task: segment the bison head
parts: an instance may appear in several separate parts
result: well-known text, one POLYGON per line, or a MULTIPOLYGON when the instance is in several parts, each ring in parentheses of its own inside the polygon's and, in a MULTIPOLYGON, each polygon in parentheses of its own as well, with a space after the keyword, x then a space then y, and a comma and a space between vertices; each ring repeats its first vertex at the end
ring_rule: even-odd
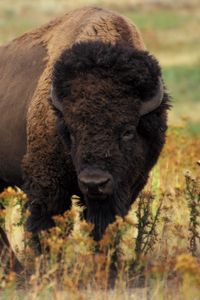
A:
POLYGON ((145 184, 150 170, 155 163, 158 157, 164 142, 166 126, 166 110, 168 106, 168 97, 164 91, 160 69, 157 61, 147 51, 141 51, 119 45, 113 45, 100 42, 80 42, 64 52, 54 66, 51 96, 52 104, 57 113, 58 121, 58 130, 71 157, 77 176, 78 185, 82 194, 82 202, 85 207, 85 216, 87 220, 95 224, 94 231, 95 238, 99 239, 109 223, 113 222, 116 215, 125 216, 131 204, 145 184))

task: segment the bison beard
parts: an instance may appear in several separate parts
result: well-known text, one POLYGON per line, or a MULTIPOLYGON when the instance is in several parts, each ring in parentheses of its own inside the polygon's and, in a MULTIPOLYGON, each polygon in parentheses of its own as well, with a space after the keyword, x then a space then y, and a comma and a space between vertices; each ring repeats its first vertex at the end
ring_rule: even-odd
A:
POLYGON ((115 220, 116 215, 124 217, 127 213, 129 208, 128 202, 123 200, 129 198, 127 194, 128 188, 127 189, 119 184, 117 184, 119 185, 114 187, 114 192, 112 196, 108 196, 107 198, 103 200, 95 199, 90 199, 86 198, 84 199, 85 201, 86 207, 84 211, 84 216, 87 221, 93 224, 94 224, 93 235, 95 240, 100 240, 108 225, 114 222, 115 220))
POLYGON ((86 207, 87 207, 84 212, 84 216, 87 221, 93 224, 94 224, 93 235, 95 240, 99 240, 102 236, 104 232, 108 225, 114 222, 116 214, 115 209, 114 203, 113 199, 106 199, 109 201, 106 203, 99 203, 99 201, 90 201, 86 199, 85 201, 86 203, 86 207))
MULTIPOLYGON (((144 176, 140 175, 139 179, 135 183, 131 190, 133 192, 129 192, 129 187, 124 183, 115 183, 113 195, 103 200, 95 199, 88 199, 86 196, 84 199, 85 208, 83 213, 86 220, 94 225, 93 234, 94 239, 98 241, 101 239, 104 232, 108 225, 114 222, 117 215, 123 217, 127 214, 129 210, 132 203, 132 199, 136 199, 138 194, 144 186, 147 180, 144 176)), ((80 203, 81 205, 84 203, 80 203)))

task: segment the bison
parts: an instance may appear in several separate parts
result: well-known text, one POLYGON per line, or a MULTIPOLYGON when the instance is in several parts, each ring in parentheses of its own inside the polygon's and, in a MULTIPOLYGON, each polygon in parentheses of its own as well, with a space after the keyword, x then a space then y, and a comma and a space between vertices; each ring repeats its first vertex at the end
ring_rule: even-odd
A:
POLYGON ((54 226, 52 216, 63 213, 71 207, 71 196, 75 194, 80 196, 80 203, 84 208, 84 219, 94 224, 94 239, 100 240, 107 226, 114 221, 117 215, 124 217, 147 181, 149 172, 156 162, 164 144, 167 126, 167 112, 171 104, 162 78, 159 62, 146 50, 141 36, 135 25, 122 16, 108 10, 97 8, 83 8, 68 13, 37 29, 27 33, 5 45, 0 47, 0 113, 0 185, 1 189, 9 185, 21 187, 28 195, 28 207, 30 214, 27 220, 27 230, 36 235, 40 231, 54 226))

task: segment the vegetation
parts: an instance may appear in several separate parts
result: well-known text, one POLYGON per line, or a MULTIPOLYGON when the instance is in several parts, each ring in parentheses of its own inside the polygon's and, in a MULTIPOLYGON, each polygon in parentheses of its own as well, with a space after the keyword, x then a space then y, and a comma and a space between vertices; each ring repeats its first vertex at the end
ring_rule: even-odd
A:
MULTIPOLYGON (((200 7, 196 1, 194 9, 191 1, 186 10, 186 0, 177 10, 172 1, 167 1, 170 6, 158 5, 149 5, 131 6, 129 0, 124 0, 122 5, 116 5, 111 1, 107 1, 106 5, 119 9, 136 23, 141 30, 148 49, 159 59, 163 68, 163 75, 173 99, 173 108, 169 117, 169 126, 167 142, 158 163, 151 173, 148 184, 137 200, 133 205, 129 215, 123 220, 119 217, 114 224, 110 225, 102 240, 97 244, 91 237, 92 226, 81 220, 81 212, 74 197, 72 209, 63 216, 56 216, 55 221, 57 226, 49 232, 42 232, 40 236, 42 249, 42 256, 35 258, 29 244, 30 239, 29 235, 25 234, 25 253, 18 256, 23 262, 24 267, 22 270, 11 252, 6 246, 0 253, 0 299, 117 299, 187 300, 198 300, 200 287, 200 160, 199 152, 200 144, 200 74, 199 70, 200 64, 200 29, 198 25, 200 20, 200 7)), ((62 12, 64 7, 69 9, 65 1, 32 1, 18 0, 14 2, 10 1, 0 2, 0 42, 5 42, 29 29, 41 24, 62 12)), ((12 202, 20 209, 22 218, 16 221, 16 228, 22 228, 24 221, 25 213, 23 208, 26 202, 26 197, 21 191, 8 188, 0 197, 4 206, 9 208, 12 202)), ((0 222, 4 227, 5 210, 0 215, 0 222)), ((78 1, 77 5, 81 6, 83 1, 78 1)), ((99 4, 103 2, 90 2, 99 4)))
MULTIPOLYGON (((114 224, 110 225, 103 238, 98 244, 91 238, 92 225, 81 220, 81 210, 76 204, 76 198, 72 199, 74 204, 71 210, 64 215, 55 217, 56 227, 49 231, 40 233, 42 256, 35 257, 29 243, 30 237, 26 234, 24 254, 20 258, 25 268, 19 269, 14 260, 12 253, 5 249, 1 252, 0 279, 0 285, 4 299, 9 299, 11 295, 17 299, 40 299, 49 297, 65 299, 66 292, 70 299, 76 299, 81 296, 83 299, 98 298, 111 299, 119 299, 131 297, 135 299, 147 299, 147 291, 152 299, 198 299, 200 284, 200 185, 198 155, 198 141, 192 137, 178 129, 170 129, 168 141, 158 164, 152 172, 148 185, 134 204, 129 214, 124 220, 118 218, 114 224), (190 171, 186 170, 186 166, 190 166, 190 171), (111 291, 110 287, 115 287, 111 291)), ((20 207, 24 207, 26 200, 25 195, 19 190, 8 188, 1 196, 4 206, 8 207, 14 203, 20 207)), ((22 219, 18 220, 13 228, 22 226, 25 215, 22 209, 22 219)), ((4 226, 5 211, 1 221, 4 226)))

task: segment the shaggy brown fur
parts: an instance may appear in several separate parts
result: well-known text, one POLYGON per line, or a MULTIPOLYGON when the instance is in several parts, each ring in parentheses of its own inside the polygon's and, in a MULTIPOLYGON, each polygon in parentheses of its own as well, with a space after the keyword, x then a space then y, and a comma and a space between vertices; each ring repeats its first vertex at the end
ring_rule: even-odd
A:
POLYGON ((78 184, 77 177, 83 165, 83 156, 87 155, 86 164, 96 164, 105 170, 105 163, 102 159, 106 146, 108 158, 111 152, 117 153, 113 141, 106 138, 112 136, 111 128, 104 127, 113 122, 115 129, 125 121, 136 127, 139 121, 138 134, 142 137, 136 139, 132 146, 127 148, 125 156, 121 153, 116 154, 109 170, 114 178, 122 169, 128 180, 123 187, 124 179, 118 182, 117 194, 121 188, 121 199, 128 199, 122 204, 113 200, 111 206, 107 206, 100 216, 107 214, 106 218, 101 225, 96 212, 100 208, 82 199, 82 205, 88 206, 85 214, 87 219, 95 224, 95 238, 99 239, 107 225, 113 221, 116 213, 125 216, 132 202, 146 182, 149 171, 157 159, 165 139, 167 98, 165 93, 163 104, 156 111, 139 119, 139 107, 138 96, 144 101, 151 97, 156 89, 160 72, 157 62, 144 51, 145 47, 137 28, 125 18, 107 10, 96 8, 84 8, 69 13, 45 26, 24 35, 5 46, 0 48, 1 61, 0 68, 5 75, 0 84, 0 109, 6 113, 6 117, 3 123, 4 131, 0 131, 1 144, 0 149, 0 179, 15 184, 24 183, 24 189, 27 193, 29 198, 31 215, 28 221, 28 229, 33 232, 53 226, 51 215, 62 213, 71 206, 70 197, 74 194, 81 194, 78 184), (72 152, 68 144, 63 147, 63 142, 58 133, 57 121, 59 124, 62 137, 66 139, 65 123, 72 125, 79 135, 80 143, 76 154, 72 152), (63 100, 69 96, 63 107, 63 115, 55 110, 48 101, 52 82, 52 71, 57 61, 54 73, 54 84, 56 88, 57 96, 63 100), (134 190, 129 186, 133 184, 130 178, 135 169, 123 169, 122 165, 130 162, 123 157, 131 157, 135 144, 140 145, 133 157, 139 158, 137 168, 141 167, 141 171, 134 178, 134 190), (94 116, 92 124, 85 126, 81 137, 81 118, 88 118, 88 114, 94 116), (83 147, 84 143, 88 145, 88 138, 92 150, 85 152, 83 147), (103 113, 110 110, 110 114, 99 114, 96 108, 99 104, 103 113), (88 99, 94 97, 98 102, 92 107, 88 99), (9 127, 11 135, 8 142, 6 136, 9 127), (80 99, 75 106, 71 105, 75 98, 80 99), (73 68, 79 72, 80 76, 73 75, 73 68), (73 48, 69 54, 65 49, 70 49, 74 45, 81 45, 73 48), (108 94, 112 99, 112 103, 108 106, 108 94), (124 110, 126 114, 125 119, 119 115, 124 110), (22 181, 21 162, 23 158, 23 179, 22 181), (10 106, 15 106, 14 112, 10 113, 10 106), (10 127, 10 120, 14 117, 13 127, 10 127), (94 60, 92 68, 90 59, 93 55, 94 60), (93 139, 104 142, 95 144, 93 139), (124 99, 128 101, 123 103, 118 101, 124 99), (103 58, 98 62, 97 55, 103 58), (106 55, 109 60, 106 68, 106 55), (102 133, 97 138, 97 131, 102 133), (132 57, 134 61, 129 67, 132 57), (100 63, 96 70, 95 66, 100 63), (118 54, 120 58, 117 63, 118 54))

